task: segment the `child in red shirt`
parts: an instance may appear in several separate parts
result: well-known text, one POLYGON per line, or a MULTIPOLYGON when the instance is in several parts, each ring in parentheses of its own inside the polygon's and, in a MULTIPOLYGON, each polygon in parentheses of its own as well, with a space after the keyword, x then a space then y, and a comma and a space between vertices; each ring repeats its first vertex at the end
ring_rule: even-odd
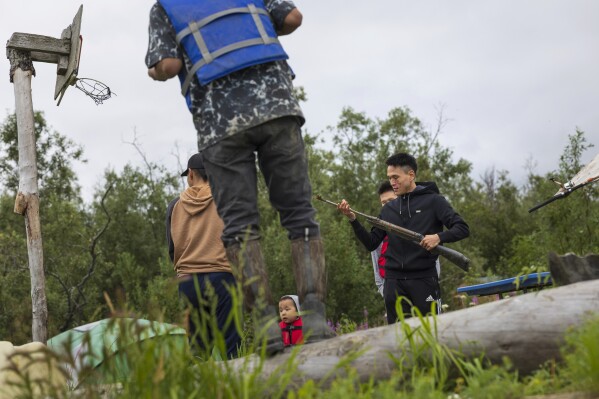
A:
POLYGON ((285 295, 279 299, 279 312, 281 320, 279 326, 281 329, 284 346, 286 347, 298 344, 303 344, 303 333, 302 329, 303 323, 300 314, 300 309, 298 296, 294 295, 285 295))

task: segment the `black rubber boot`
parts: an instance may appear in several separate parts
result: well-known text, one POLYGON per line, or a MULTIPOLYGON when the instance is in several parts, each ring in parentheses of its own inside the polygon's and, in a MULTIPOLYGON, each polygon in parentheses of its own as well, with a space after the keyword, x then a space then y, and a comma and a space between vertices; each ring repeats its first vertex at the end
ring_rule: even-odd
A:
POLYGON ((260 345, 264 342, 266 355, 270 357, 282 352, 284 348, 281 329, 278 324, 278 312, 274 305, 265 307, 260 317, 254 317, 254 326, 255 338, 260 345))
POLYGON ((304 334, 307 338, 308 343, 316 342, 334 337, 335 334, 327 322, 324 300, 326 296, 326 274, 323 243, 320 237, 305 237, 305 238, 293 240, 291 244, 293 269, 302 310, 303 328, 304 334))
POLYGON ((258 343, 265 342, 267 355, 271 356, 284 350, 281 332, 277 322, 278 318, 278 311, 273 304, 272 295, 268 283, 268 278, 259 240, 250 240, 242 244, 236 243, 226 248, 227 255, 235 276, 242 284, 244 296, 244 306, 247 311, 251 312, 254 324, 255 338, 258 343))

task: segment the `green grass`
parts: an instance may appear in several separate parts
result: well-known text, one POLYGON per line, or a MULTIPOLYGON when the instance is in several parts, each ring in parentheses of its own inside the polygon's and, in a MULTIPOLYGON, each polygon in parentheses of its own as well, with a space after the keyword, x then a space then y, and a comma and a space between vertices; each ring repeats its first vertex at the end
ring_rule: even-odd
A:
POLYGON ((591 319, 580 328, 571 332, 566 337, 566 344, 562 351, 565 361, 566 367, 562 370, 561 374, 564 380, 568 382, 574 390, 584 391, 599 395, 599 316, 591 319))
MULTIPOLYGON (((334 398, 345 399, 352 398, 513 399, 533 395, 572 391, 599 394, 599 317, 590 319, 579 328, 568 333, 563 350, 563 363, 549 362, 530 376, 519 376, 507 359, 501 364, 490 364, 482 357, 468 360, 460 353, 438 343, 436 339, 436 318, 423 318, 417 311, 414 316, 422 319, 418 328, 401 321, 398 345, 402 348, 393 359, 396 366, 389 379, 361 382, 351 364, 360 354, 355 353, 339 362, 343 377, 333 378, 327 385, 311 380, 299 385, 294 378, 297 374, 297 355, 302 349, 298 346, 287 362, 268 378, 262 378, 261 373, 265 356, 260 350, 260 336, 247 331, 242 351, 246 356, 245 368, 235 371, 228 362, 218 360, 225 347, 221 337, 215 330, 215 346, 201 353, 191 347, 176 345, 170 340, 146 340, 127 345, 121 352, 127 363, 129 371, 125 378, 119 372, 120 363, 116 360, 108 362, 101 375, 88 374, 77 388, 67 386, 61 391, 45 392, 55 398, 243 398, 249 399, 266 397, 299 399, 334 398), (121 381, 115 385, 105 385, 102 381, 121 381), (250 367, 250 359, 258 362, 250 367)), ((22 384, 23 398, 42 397, 34 394, 31 381, 23 373, 22 384)), ((244 329, 252 327, 238 313, 230 319, 244 329)), ((345 333, 358 326, 346 319, 343 324, 345 333)), ((59 359, 64 365, 74 360, 64 356, 59 359)), ((129 329, 127 333, 138 334, 142 332, 129 329)), ((213 323, 207 322, 205 328, 214 328, 213 323)))

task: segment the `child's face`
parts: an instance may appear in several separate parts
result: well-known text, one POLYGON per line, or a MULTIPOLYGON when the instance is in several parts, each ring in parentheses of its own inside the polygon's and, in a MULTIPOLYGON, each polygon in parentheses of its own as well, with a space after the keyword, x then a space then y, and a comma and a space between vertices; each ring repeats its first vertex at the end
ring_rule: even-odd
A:
POLYGON ((397 195, 391 190, 392 191, 387 191, 379 195, 381 206, 383 206, 387 203, 397 198, 397 195))
POLYGON ((279 302, 279 312, 281 320, 287 324, 292 323, 298 318, 298 314, 296 309, 294 301, 291 299, 284 299, 279 302))

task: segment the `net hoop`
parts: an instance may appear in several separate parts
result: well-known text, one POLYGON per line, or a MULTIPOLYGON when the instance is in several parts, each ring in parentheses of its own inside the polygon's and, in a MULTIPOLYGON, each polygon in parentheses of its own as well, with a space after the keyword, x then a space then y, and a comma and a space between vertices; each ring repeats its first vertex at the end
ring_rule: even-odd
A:
POLYGON ((89 78, 76 78, 74 85, 80 90, 93 99, 96 105, 104 104, 102 103, 113 95, 116 95, 116 93, 112 92, 109 87, 105 84, 97 80, 89 78))

